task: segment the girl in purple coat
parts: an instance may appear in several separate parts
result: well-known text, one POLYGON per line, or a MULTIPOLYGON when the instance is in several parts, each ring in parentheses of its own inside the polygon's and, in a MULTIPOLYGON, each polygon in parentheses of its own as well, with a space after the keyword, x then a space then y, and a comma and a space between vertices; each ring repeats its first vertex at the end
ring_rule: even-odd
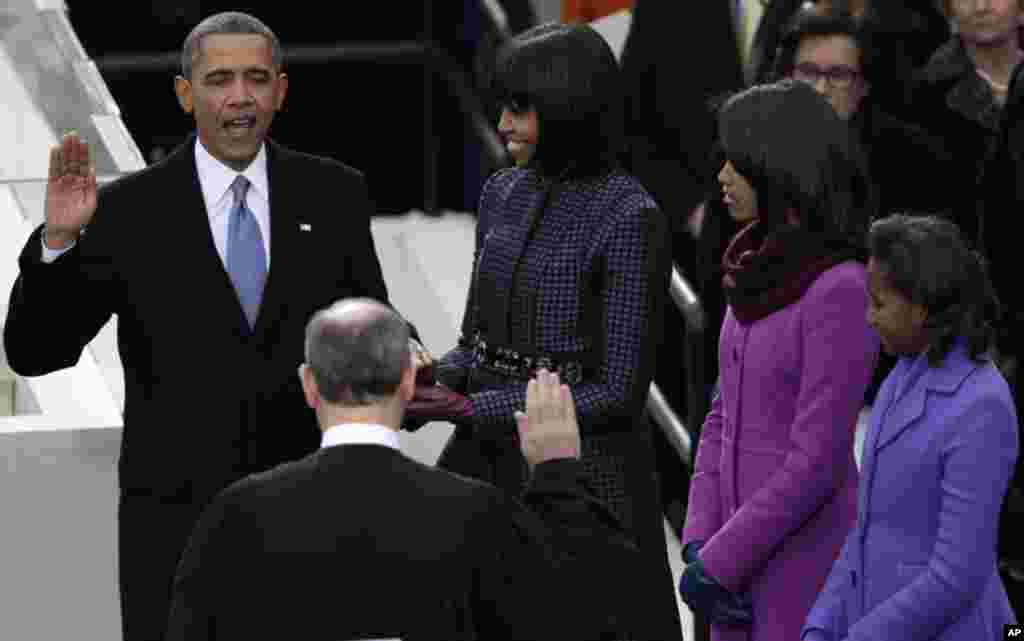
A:
POLYGON ((900 359, 880 389, 866 434, 856 522, 807 621, 801 639, 817 641, 997 641, 1004 638, 1003 626, 1016 621, 997 570, 996 541, 1000 509, 1018 453, 1017 418, 1008 385, 989 357, 997 303, 980 257, 968 249, 953 224, 934 218, 895 216, 876 222, 871 229, 868 271, 871 296, 869 319, 881 337, 884 348, 900 359))
POLYGON ((682 541, 687 565, 679 588, 684 601, 712 621, 712 639, 723 641, 794 641, 854 520, 857 473, 852 450, 856 421, 878 353, 878 338, 865 319, 868 301, 864 240, 873 202, 860 150, 826 100, 806 84, 787 80, 776 84, 756 86, 730 98, 719 111, 720 130, 726 161, 718 177, 730 215, 745 225, 726 249, 724 285, 728 303, 719 345, 720 383, 701 433, 682 541))

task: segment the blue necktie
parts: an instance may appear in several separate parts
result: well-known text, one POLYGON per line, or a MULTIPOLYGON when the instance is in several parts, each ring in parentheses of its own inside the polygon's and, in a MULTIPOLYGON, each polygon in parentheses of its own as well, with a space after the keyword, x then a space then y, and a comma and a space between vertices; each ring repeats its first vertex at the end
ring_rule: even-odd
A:
POLYGON ((260 305, 267 271, 266 256, 262 235, 255 217, 245 204, 245 197, 250 182, 240 174, 230 186, 234 196, 234 204, 229 222, 227 252, 227 269, 249 323, 250 328, 254 328, 260 305))

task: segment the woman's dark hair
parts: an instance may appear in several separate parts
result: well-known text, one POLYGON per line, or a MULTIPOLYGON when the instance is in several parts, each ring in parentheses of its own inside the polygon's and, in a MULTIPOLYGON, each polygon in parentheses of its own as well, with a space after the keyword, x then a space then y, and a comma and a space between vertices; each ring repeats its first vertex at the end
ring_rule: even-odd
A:
POLYGON ((532 108, 538 113, 539 138, 531 163, 545 177, 561 179, 592 177, 603 173, 617 165, 623 152, 624 102, 619 66, 608 44, 602 36, 589 26, 549 23, 532 28, 513 38, 498 52, 491 89, 498 104, 520 113, 532 108))
POLYGON ((891 215, 872 224, 869 237, 870 254, 884 274, 889 285, 909 301, 924 308, 927 313, 925 325, 928 341, 928 360, 933 367, 939 365, 959 337, 966 339, 971 358, 980 361, 993 345, 1000 307, 982 256, 968 247, 955 224, 933 216, 891 215))
POLYGON ((874 198, 863 152, 847 125, 836 114, 826 99, 805 83, 787 79, 772 84, 758 85, 730 97, 721 108, 719 114, 720 140, 725 159, 750 182, 757 194, 759 220, 769 225, 783 224, 788 210, 793 210, 805 230, 839 240, 850 247, 864 248, 868 223, 874 216, 874 198))
POLYGON ((825 12, 812 6, 799 9, 786 25, 777 52, 773 75, 777 79, 788 77, 792 73, 799 47, 805 39, 816 37, 845 36, 850 38, 856 45, 860 53, 860 65, 863 78, 870 83, 876 78, 877 55, 870 20, 857 18, 846 12, 825 12))

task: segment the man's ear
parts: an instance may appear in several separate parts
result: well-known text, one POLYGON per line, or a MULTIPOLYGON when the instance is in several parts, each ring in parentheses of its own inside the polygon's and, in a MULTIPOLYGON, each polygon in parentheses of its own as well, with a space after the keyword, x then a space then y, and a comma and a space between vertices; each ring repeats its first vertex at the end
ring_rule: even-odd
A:
POLYGON ((181 107, 185 113, 190 114, 193 112, 193 108, 192 83, 187 79, 180 75, 175 77, 174 85, 174 89, 181 107))
POLYGON ((912 320, 917 327, 923 328, 928 320, 928 313, 926 308, 922 305, 915 304, 911 306, 910 312, 912 315, 912 320))
POLYGON ((299 365, 298 373, 307 405, 314 410, 318 410, 321 403, 318 386, 314 377, 311 368, 306 364, 299 365))
POLYGON ((275 111, 281 110, 286 96, 289 82, 289 77, 284 73, 280 73, 278 77, 277 89, 277 93, 275 101, 275 111))

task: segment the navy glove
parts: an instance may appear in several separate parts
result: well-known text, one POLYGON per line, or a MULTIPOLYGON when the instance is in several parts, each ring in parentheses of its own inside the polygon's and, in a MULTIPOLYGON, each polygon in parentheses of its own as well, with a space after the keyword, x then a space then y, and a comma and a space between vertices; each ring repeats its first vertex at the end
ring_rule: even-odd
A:
POLYGON ((722 586, 712 577, 705 572, 701 559, 695 559, 692 563, 688 564, 680 580, 679 590, 683 601, 694 611, 702 613, 713 623, 723 625, 743 626, 752 624, 751 604, 746 597, 735 595, 722 586))
POLYGON ((690 564, 697 560, 697 554, 706 541, 695 539, 685 545, 682 550, 682 558, 685 564, 689 565, 690 564))

